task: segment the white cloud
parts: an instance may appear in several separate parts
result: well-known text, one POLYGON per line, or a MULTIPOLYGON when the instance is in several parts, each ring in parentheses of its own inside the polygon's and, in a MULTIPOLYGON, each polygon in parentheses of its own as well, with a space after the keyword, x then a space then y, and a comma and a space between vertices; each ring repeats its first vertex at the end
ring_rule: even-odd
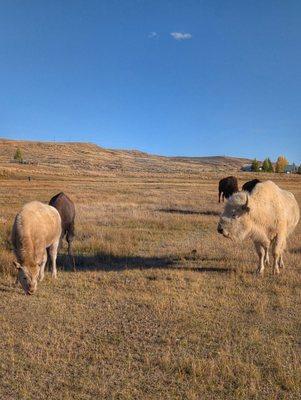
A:
POLYGON ((160 35, 156 32, 151 32, 148 34, 148 38, 153 39, 160 37, 158 36, 160 35))
POLYGON ((191 33, 177 32, 171 32, 170 34, 175 40, 180 41, 184 40, 188 40, 192 38, 192 34, 191 33))

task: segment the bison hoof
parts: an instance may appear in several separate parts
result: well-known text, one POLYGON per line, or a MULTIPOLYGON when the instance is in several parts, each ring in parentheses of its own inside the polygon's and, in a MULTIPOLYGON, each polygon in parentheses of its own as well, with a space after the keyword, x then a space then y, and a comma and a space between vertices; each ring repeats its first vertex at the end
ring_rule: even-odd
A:
POLYGON ((263 276, 264 272, 264 269, 260 268, 259 267, 256 271, 256 275, 263 276))

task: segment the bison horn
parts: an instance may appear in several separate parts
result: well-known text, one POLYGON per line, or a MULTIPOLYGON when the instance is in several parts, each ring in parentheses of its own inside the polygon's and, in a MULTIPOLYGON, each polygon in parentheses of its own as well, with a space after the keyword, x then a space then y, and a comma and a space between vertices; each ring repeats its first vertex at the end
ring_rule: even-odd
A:
POLYGON ((20 269, 22 268, 20 264, 16 261, 13 261, 13 264, 15 268, 19 270, 20 269))
POLYGON ((250 196, 246 195, 246 202, 242 207, 244 211, 249 212, 250 210, 249 205, 248 207, 249 201, 249 197, 250 196))

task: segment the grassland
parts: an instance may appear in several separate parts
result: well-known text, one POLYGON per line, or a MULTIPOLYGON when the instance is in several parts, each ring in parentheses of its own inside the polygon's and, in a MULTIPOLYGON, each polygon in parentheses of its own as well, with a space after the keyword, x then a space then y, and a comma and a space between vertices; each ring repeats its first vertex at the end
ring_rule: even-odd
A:
POLYGON ((249 161, 249 160, 241 158, 225 157, 167 157, 152 155, 136 150, 120 150, 106 149, 90 143, 76 143, 13 141, 5 139, 0 139, 0 176, 20 177, 23 174, 29 173, 34 176, 49 175, 50 170, 52 176, 62 177, 62 175, 77 176, 84 173, 87 176, 96 176, 109 174, 113 172, 115 174, 133 174, 137 177, 137 174, 152 174, 156 173, 163 174, 185 174, 196 175, 201 172, 209 172, 236 170, 249 161), (20 149, 25 163, 23 164, 17 164, 11 162, 17 149, 20 149))
MULTIPOLYGON (((201 399, 297 399, 301 397, 300 314, 301 231, 300 224, 290 242, 285 258, 287 269, 279 276, 274 276, 269 268, 263 278, 253 275, 257 260, 251 243, 235 244, 217 234, 216 226, 222 206, 217 203, 217 182, 221 175, 213 172, 157 173, 100 171, 95 176, 44 167, 35 171, 30 182, 25 179, 32 165, 9 173, 9 166, 5 164, 0 193, 0 245, 0 400, 35 399, 201 399), (77 209, 76 236, 74 244, 76 270, 71 266, 63 248, 58 261, 58 281, 52 281, 49 272, 35 295, 28 298, 14 282, 9 235, 14 215, 25 202, 36 199, 47 202, 53 194, 63 190, 74 200, 77 209)), ((282 187, 293 191, 301 205, 301 179, 297 176, 272 175, 273 179, 282 187)), ((240 174, 240 184, 250 178, 251 174, 240 174)))

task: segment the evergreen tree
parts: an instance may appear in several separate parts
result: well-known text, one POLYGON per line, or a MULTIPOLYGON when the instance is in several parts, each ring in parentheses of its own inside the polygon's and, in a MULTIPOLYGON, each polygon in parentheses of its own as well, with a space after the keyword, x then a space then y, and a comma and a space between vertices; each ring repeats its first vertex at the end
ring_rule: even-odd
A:
POLYGON ((20 149, 21 148, 17 148, 14 156, 14 160, 20 163, 24 160, 23 159, 22 153, 20 149))
POLYGON ((267 163, 268 167, 267 168, 267 172, 274 172, 273 164, 272 163, 270 159, 271 158, 267 158, 267 163))
POLYGON ((262 167, 262 171, 265 172, 270 172, 270 165, 269 160, 267 157, 263 162, 262 167))
POLYGON ((255 159, 257 158, 255 158, 252 163, 251 168, 253 172, 258 172, 259 170, 259 162, 255 159))

